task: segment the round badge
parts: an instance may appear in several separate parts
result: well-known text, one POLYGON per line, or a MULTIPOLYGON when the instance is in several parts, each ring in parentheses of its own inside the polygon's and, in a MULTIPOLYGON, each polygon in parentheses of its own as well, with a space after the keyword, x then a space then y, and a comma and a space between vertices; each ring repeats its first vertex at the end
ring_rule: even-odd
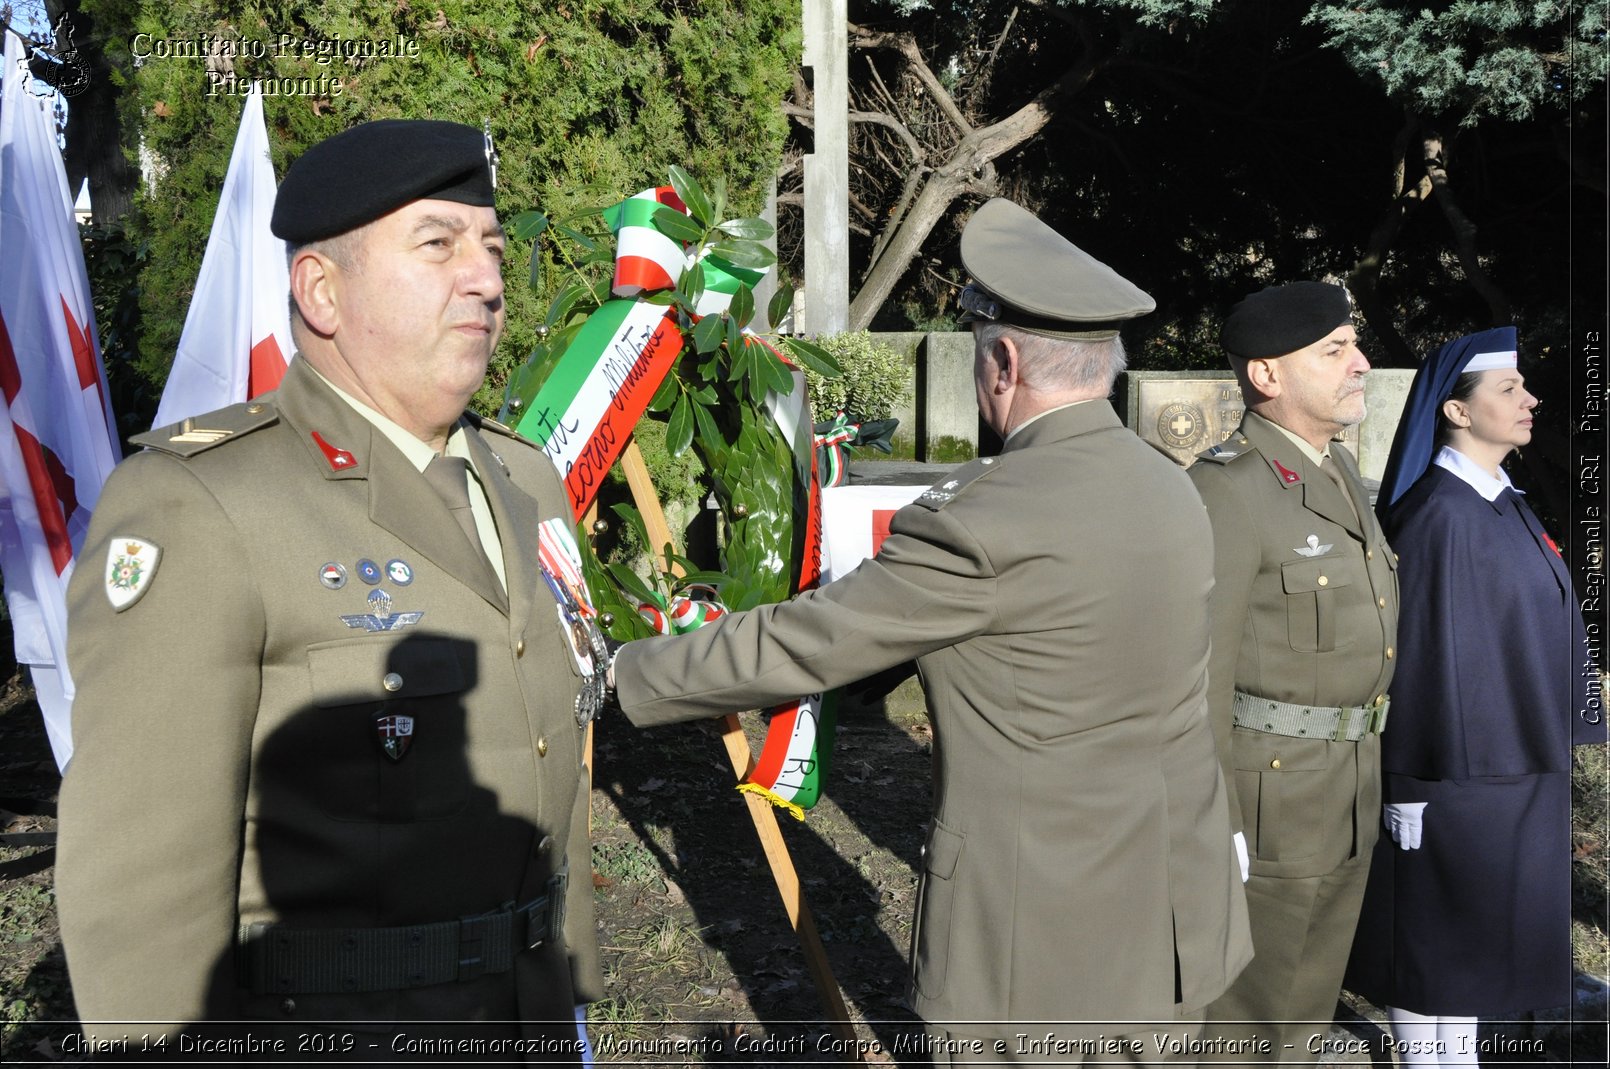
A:
POLYGON ((381 581, 382 575, 381 569, 374 561, 367 559, 362 559, 357 562, 357 570, 359 578, 367 585, 376 585, 381 581))
POLYGON ((319 572, 319 579, 325 587, 332 590, 339 589, 344 586, 347 580, 347 572, 343 565, 334 562, 330 562, 323 565, 319 572))
POLYGON ((1205 417, 1200 407, 1187 400, 1166 405, 1160 412, 1157 421, 1157 431, 1161 440, 1172 448, 1188 450, 1196 446, 1206 444, 1208 433, 1205 417))
POLYGON ((413 582, 413 573, 411 567, 404 561, 400 559, 392 559, 386 563, 386 574, 392 582, 399 586, 405 586, 413 582))

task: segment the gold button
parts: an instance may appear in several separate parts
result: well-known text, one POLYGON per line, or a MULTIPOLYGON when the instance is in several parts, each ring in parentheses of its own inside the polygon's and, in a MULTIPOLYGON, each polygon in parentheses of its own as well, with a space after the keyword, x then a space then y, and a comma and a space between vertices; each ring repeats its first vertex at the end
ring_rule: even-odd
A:
POLYGON ((404 682, 402 677, 397 672, 388 673, 383 677, 382 684, 385 690, 389 692, 398 692, 402 687, 404 682))
POLYGON ((546 737, 539 737, 536 742, 536 749, 539 757, 545 757, 549 747, 546 737))
POLYGON ((1373 703, 1374 706, 1379 707, 1385 702, 1385 695, 1377 695, 1373 703))
POLYGON ((1373 550, 1367 549, 1366 554, 1366 560, 1373 560, 1373 550))
POLYGON ((1401 558, 1399 554, 1393 553, 1395 563, 1396 562, 1400 562, 1401 558))
POLYGON ((514 650, 516 657, 523 657, 526 647, 526 645, 522 637, 515 643, 514 650))
POLYGON ((249 414, 259 414, 263 411, 264 407, 262 404, 254 404, 247 405, 246 412, 249 414))
POLYGON ((1387 659, 1393 659, 1394 655, 1394 651, 1393 647, 1388 647, 1385 652, 1387 659))
POLYGON ((1328 586, 1328 577, 1322 575, 1318 577, 1317 584, 1322 587, 1328 586))
POLYGON ((1378 606, 1383 609, 1386 607, 1386 601, 1384 597, 1380 597, 1378 600, 1378 606))
POLYGON ((1279 769, 1281 766, 1281 760, 1277 757, 1271 760, 1270 765, 1271 769, 1279 769))

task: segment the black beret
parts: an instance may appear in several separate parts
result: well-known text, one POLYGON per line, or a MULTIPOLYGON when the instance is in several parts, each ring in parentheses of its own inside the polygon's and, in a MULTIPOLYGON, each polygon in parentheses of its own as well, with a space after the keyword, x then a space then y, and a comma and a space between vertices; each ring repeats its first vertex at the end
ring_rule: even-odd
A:
POLYGON ((1081 250, 1021 206, 1003 198, 994 198, 979 208, 965 226, 961 237, 961 259, 974 280, 962 293, 963 323, 998 321, 1034 334, 1076 339, 1116 338, 1122 323, 1155 310, 1155 300, 1105 264, 1081 250))
POLYGON ((1339 327, 1351 323, 1351 303, 1347 292, 1341 285, 1304 281, 1264 289, 1245 298, 1233 307, 1221 328, 1221 345, 1233 355, 1247 359, 1278 357, 1302 349, 1327 336, 1339 327))
POLYGON ((440 199, 476 206, 494 206, 493 180, 483 131, 462 124, 432 120, 382 120, 360 124, 311 147, 290 167, 278 190, 271 221, 272 233, 294 246, 339 235, 379 218, 417 199, 440 199))

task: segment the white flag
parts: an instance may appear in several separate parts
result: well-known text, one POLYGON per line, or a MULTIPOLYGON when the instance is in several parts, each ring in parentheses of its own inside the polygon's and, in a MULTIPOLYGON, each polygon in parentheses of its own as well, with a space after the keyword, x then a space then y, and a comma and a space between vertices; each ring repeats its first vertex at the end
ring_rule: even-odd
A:
POLYGON ((7 29, 0 100, 0 298, 0 566, 20 664, 30 664, 53 752, 63 769, 71 755, 70 710, 73 688, 66 661, 66 587, 103 483, 121 455, 107 394, 78 230, 48 102, 31 94, 23 40, 7 29))
POLYGON ((260 89, 254 82, 247 99, 184 328, 155 419, 157 427, 249 399, 277 387, 291 354, 288 306, 289 283, 285 244, 271 234, 270 223, 277 187, 271 163, 260 89))

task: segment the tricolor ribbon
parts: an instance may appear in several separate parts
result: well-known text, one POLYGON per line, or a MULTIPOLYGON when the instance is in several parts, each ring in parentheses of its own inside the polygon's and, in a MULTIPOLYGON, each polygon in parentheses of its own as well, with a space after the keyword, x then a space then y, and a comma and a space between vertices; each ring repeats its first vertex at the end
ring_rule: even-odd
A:
MULTIPOLYGON (((768 732, 753 771, 737 788, 741 791, 758 794, 799 819, 818 801, 829 766, 835 725, 838 690, 806 696, 768 710, 768 732)), ((792 449, 797 475, 808 489, 801 565, 796 589, 799 593, 819 586, 822 570, 823 520, 813 427, 809 417, 803 372, 793 369, 794 388, 786 399, 769 392, 766 406, 792 449)))
MULTIPOLYGON (((655 227, 652 219, 662 206, 687 214, 687 209, 672 187, 664 186, 646 190, 601 213, 617 239, 616 268, 611 291, 618 297, 634 297, 642 293, 673 288, 694 262, 693 252, 655 227)), ((766 271, 740 268, 709 252, 700 261, 704 271, 704 290, 693 312, 699 316, 723 312, 729 305, 741 284, 753 289, 764 277, 766 271)))
POLYGON ((850 446, 854 443, 860 428, 858 423, 850 423, 845 412, 841 408, 830 422, 816 425, 814 443, 822 460, 821 471, 821 485, 828 487, 841 485, 847 481, 850 446))
MULTIPOLYGON (((647 189, 602 213, 617 238, 616 269, 611 290, 617 299, 605 302, 588 318, 522 416, 516 429, 541 446, 563 477, 574 516, 580 518, 592 504, 605 475, 616 460, 683 347, 674 309, 642 300, 642 294, 672 288, 694 261, 692 252, 654 227, 653 216, 662 206, 686 213, 686 208, 670 186, 647 189)), ((706 287, 695 310, 699 316, 724 312, 741 284, 753 287, 765 272, 742 269, 708 253, 702 259, 706 287)))
MULTIPOLYGON (((683 347, 674 309, 642 299, 644 294, 672 288, 695 262, 702 264, 705 286, 694 312, 700 316, 722 313, 742 285, 754 288, 766 272, 741 268, 708 253, 701 258, 653 225, 653 217, 663 206, 686 213, 686 207, 670 186, 645 190, 602 214, 617 237, 616 268, 611 290, 617 299, 605 302, 585 322, 521 417, 516 430, 538 443, 559 471, 577 519, 588 508, 683 347)), ((758 793, 798 817, 818 799, 827 763, 817 752, 831 748, 835 695, 812 695, 770 710, 767 736, 754 772, 738 789, 758 793)), ((792 369, 793 388, 786 397, 769 390, 764 405, 793 452, 796 475, 808 489, 799 591, 816 587, 821 575, 822 530, 815 450, 803 372, 792 369)), ((639 604, 638 611, 660 634, 683 633, 725 613, 718 600, 684 597, 639 604)))
POLYGON ((681 594, 672 596, 668 601, 657 593, 651 602, 638 602, 638 614, 660 635, 685 634, 725 615, 727 611, 718 598, 716 588, 701 584, 692 584, 681 594))

